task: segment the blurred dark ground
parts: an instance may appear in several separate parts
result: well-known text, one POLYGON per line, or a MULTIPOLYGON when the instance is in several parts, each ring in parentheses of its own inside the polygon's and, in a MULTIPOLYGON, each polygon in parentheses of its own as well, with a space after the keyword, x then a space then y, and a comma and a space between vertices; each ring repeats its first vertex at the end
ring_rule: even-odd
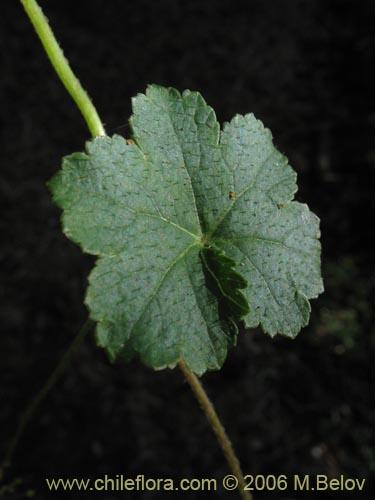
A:
MULTIPOLYGON (((139 0, 135 3, 98 0, 41 2, 72 66, 93 99, 109 133, 129 133, 130 98, 151 82, 201 91, 222 122, 236 114, 252 111, 273 131, 276 145, 286 153, 300 177, 298 199, 307 202, 322 220, 323 268, 326 293, 313 303, 311 324, 294 340, 268 338, 259 331, 243 332, 221 371, 204 375, 204 383, 232 438, 247 474, 315 474, 367 478, 366 492, 347 494, 348 498, 369 498, 374 468, 374 412, 372 392, 371 340, 373 276, 372 255, 374 172, 374 86, 370 31, 375 21, 373 1, 257 1, 139 0)), ((58 170, 62 156, 81 149, 89 135, 85 123, 54 73, 19 3, 4 1, 0 19, 1 177, 0 184, 1 224, 0 457, 28 400, 37 392, 85 320, 87 314, 82 301, 92 260, 61 234, 58 211, 52 204, 45 182, 58 170)), ((34 492, 36 499, 84 497, 83 493, 48 493, 44 477, 90 477, 144 474, 149 477, 221 477, 229 472, 211 430, 178 370, 154 372, 137 362, 124 366, 111 366, 91 335, 33 420, 19 446, 6 482, 20 481, 3 498, 21 499, 34 492)), ((179 493, 180 498, 237 498, 236 493, 179 493)), ((256 494, 256 498, 309 498, 289 491, 256 494)), ((132 492, 127 498, 177 498, 177 494, 132 492)), ((318 498, 347 498, 343 492, 319 493, 318 498)), ((123 497, 124 492, 96 495, 105 500, 123 497)))

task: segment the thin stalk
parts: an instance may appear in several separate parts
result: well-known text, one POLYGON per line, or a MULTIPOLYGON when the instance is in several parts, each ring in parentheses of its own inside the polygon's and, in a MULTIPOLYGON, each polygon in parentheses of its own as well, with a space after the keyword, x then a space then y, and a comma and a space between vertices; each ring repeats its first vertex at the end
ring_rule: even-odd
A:
MULTIPOLYGON (((71 69, 60 47, 57 42, 45 16, 35 0, 20 0, 34 27, 55 70, 67 90, 77 105, 87 124, 89 129, 93 136, 99 135, 104 137, 105 133, 103 125, 90 99, 71 69)), ((239 461, 223 426, 212 404, 198 379, 189 369, 184 362, 180 359, 179 366, 202 408, 214 432, 223 451, 231 470, 237 479, 240 496, 244 500, 252 500, 251 494, 244 489, 246 485, 239 461)), ((5 460, 0 468, 0 480, 4 470, 9 465, 20 438, 39 405, 47 395, 66 366, 67 362, 93 324, 89 320, 84 326, 42 389, 26 410, 20 421, 16 432, 8 448, 5 460)))
POLYGON ((105 136, 105 130, 96 110, 88 95, 71 69, 50 27, 47 19, 44 15, 41 9, 35 0, 20 0, 36 31, 51 63, 66 89, 73 99, 78 107, 86 122, 90 131, 93 136, 105 136))
POLYGON ((199 380, 193 372, 192 373, 183 360, 179 360, 179 366, 191 388, 207 418, 216 436, 226 458, 229 466, 231 470, 238 480, 238 487, 240 496, 244 500, 252 500, 251 494, 245 489, 246 485, 239 461, 236 455, 231 442, 219 418, 213 405, 199 380))
POLYGON ((53 371, 38 393, 28 405, 19 420, 17 428, 7 448, 4 459, 0 467, 0 480, 3 478, 5 471, 11 464, 13 456, 20 440, 28 424, 33 417, 40 405, 54 386, 70 362, 74 354, 76 353, 85 337, 94 325, 93 321, 89 319, 85 323, 70 345, 67 351, 65 352, 53 371))

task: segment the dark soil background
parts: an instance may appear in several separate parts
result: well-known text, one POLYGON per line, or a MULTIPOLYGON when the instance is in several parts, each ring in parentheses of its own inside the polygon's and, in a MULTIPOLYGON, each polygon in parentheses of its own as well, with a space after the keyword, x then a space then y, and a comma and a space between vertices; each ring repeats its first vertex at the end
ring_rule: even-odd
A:
MULTIPOLYGON (((273 132, 276 144, 288 157, 300 177, 298 199, 307 202, 322 220, 323 270, 326 292, 312 304, 312 320, 295 341, 268 338, 260 330, 241 332, 237 348, 231 351, 221 372, 205 374, 204 383, 229 432, 246 473, 279 475, 310 474, 367 478, 366 491, 347 494, 348 498, 369 498, 374 467, 374 411, 371 388, 372 312, 371 295, 373 215, 370 210, 374 191, 374 110, 370 28, 375 25, 374 1, 221 0, 140 0, 133 2, 115 0, 43 1, 42 5, 69 60, 92 97, 109 133, 129 133, 130 98, 151 82, 200 91, 216 111, 221 123, 237 113, 254 112, 273 132)), ((58 170, 62 156, 81 149, 89 136, 85 123, 53 71, 18 1, 4 0, 0 16, 1 179, 0 184, 1 223, 0 458, 28 401, 35 395, 88 316, 82 301, 92 260, 61 234, 58 209, 53 206, 45 182, 58 170)), ((27 429, 0 490, 3 499, 85 498, 83 493, 47 492, 44 477, 70 477, 135 476, 184 478, 222 477, 229 472, 217 443, 189 389, 178 370, 154 372, 136 361, 126 366, 111 366, 90 335, 27 429)), ((104 493, 89 496, 109 500, 120 498, 238 498, 221 489, 216 493, 104 493)), ((300 494, 289 491, 256 494, 256 499, 347 498, 343 492, 300 494)))

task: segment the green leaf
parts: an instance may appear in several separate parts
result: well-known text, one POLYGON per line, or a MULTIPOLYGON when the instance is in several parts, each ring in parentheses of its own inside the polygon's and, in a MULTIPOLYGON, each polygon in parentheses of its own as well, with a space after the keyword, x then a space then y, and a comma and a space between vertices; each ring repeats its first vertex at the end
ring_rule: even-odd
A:
POLYGON ((67 236, 79 244, 85 252, 99 256, 96 265, 90 276, 86 300, 91 318, 97 321, 98 345, 105 347, 112 359, 129 359, 136 354, 147 364, 156 368, 175 365, 181 357, 195 373, 220 368, 237 332, 236 324, 243 319, 246 326, 260 326, 271 335, 280 334, 294 337, 308 321, 310 309, 309 301, 323 290, 320 269, 319 220, 305 205, 292 201, 296 188, 296 176, 284 156, 274 148, 270 132, 252 115, 236 116, 221 133, 214 112, 197 92, 185 91, 181 96, 176 90, 153 86, 133 99, 132 141, 126 141, 119 136, 96 138, 87 144, 85 153, 76 153, 64 159, 62 169, 50 182, 54 200, 63 210, 63 228, 67 236))
POLYGON ((245 297, 240 290, 245 289, 248 285, 247 281, 235 270, 236 262, 232 259, 228 258, 223 251, 216 247, 206 245, 201 252, 202 259, 208 276, 207 284, 212 290, 216 290, 216 294, 220 304, 221 317, 228 321, 228 326, 232 331, 235 345, 238 332, 237 323, 250 312, 249 305, 245 297))

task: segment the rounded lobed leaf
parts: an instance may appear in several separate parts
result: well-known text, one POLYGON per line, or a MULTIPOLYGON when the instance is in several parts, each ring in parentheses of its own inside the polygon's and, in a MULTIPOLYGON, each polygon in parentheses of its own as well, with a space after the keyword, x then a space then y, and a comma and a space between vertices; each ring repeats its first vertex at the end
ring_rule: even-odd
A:
POLYGON ((237 332, 236 324, 243 320, 246 326, 260 326, 272 336, 277 333, 294 337, 308 321, 310 310, 308 299, 315 297, 323 290, 320 267, 319 220, 305 205, 292 201, 297 188, 296 175, 283 155, 273 146, 271 133, 252 115, 237 116, 221 131, 214 112, 197 92, 185 91, 182 95, 176 90, 153 85, 133 99, 132 142, 118 136, 97 138, 87 144, 85 153, 76 153, 64 159, 62 168, 49 183, 54 199, 63 210, 63 231, 87 252, 99 257, 90 276, 86 299, 91 318, 97 322, 97 342, 107 350, 111 359, 127 360, 137 354, 147 365, 157 368, 174 365, 181 359, 196 373, 220 368, 237 332))

